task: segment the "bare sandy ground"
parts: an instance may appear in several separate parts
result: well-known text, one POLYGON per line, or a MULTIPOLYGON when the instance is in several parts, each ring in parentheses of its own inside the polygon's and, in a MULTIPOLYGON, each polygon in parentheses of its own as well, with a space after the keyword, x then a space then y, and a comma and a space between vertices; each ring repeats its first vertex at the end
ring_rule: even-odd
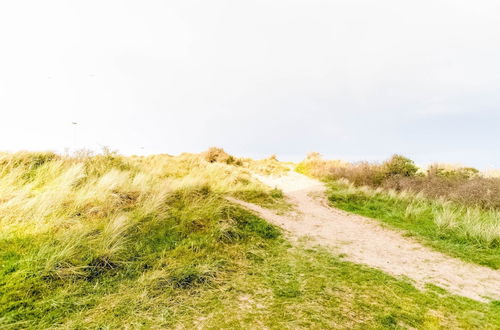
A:
POLYGON ((277 177, 269 177, 257 176, 259 180, 270 186, 280 188, 295 206, 295 213, 284 216, 277 215, 273 211, 235 199, 229 199, 255 212, 267 220, 283 228, 296 237, 308 236, 318 244, 333 248, 335 252, 344 255, 346 260, 376 268, 396 276, 404 276, 414 281, 416 286, 422 288, 428 283, 441 287, 452 293, 481 301, 500 300, 500 271, 462 261, 442 254, 422 245, 410 238, 403 236, 401 232, 382 227, 378 221, 338 210, 328 206, 324 197, 325 188, 322 183, 291 171, 288 175, 277 177))

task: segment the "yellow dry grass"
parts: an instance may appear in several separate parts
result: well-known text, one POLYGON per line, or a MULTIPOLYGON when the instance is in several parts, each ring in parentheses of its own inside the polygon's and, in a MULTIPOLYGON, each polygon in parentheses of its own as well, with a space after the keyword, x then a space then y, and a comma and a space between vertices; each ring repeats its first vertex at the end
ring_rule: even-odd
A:
POLYGON ((112 153, 100 155, 87 155, 78 157, 60 156, 49 153, 24 153, 0 154, 0 225, 2 229, 0 235, 3 239, 19 231, 32 234, 50 231, 65 230, 104 218, 123 219, 121 212, 128 207, 139 205, 144 212, 155 212, 162 207, 171 192, 195 186, 206 186, 216 193, 231 193, 248 190, 267 190, 264 186, 252 179, 248 168, 268 168, 270 163, 266 161, 253 165, 251 161, 247 161, 247 166, 235 166, 217 162, 207 162, 201 155, 185 154, 180 156, 158 155, 143 157, 123 157, 112 153))

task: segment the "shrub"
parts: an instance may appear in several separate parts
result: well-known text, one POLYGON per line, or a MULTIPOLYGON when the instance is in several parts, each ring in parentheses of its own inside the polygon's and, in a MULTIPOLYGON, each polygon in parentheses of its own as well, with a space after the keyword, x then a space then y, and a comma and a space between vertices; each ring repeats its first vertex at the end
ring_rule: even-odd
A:
POLYGON ((489 208, 500 209, 500 179, 492 178, 478 178, 480 177, 468 180, 464 180, 454 186, 448 193, 448 198, 452 200, 463 204, 479 206, 485 208, 489 208))
POLYGON ((210 147, 206 152, 202 153, 203 158, 208 162, 212 163, 217 162, 221 163, 225 163, 229 165, 235 165, 240 166, 242 165, 242 161, 229 154, 224 151, 224 149, 215 147, 210 147))
POLYGON ((439 164, 435 164, 430 166, 428 170, 427 169, 428 176, 435 176, 444 178, 455 179, 470 179, 479 176, 479 170, 472 167, 465 167, 451 168, 451 169, 443 167, 439 164))
POLYGON ((212 147, 207 150, 207 151, 203 153, 203 156, 206 161, 211 163, 218 162, 227 162, 231 156, 225 152, 223 148, 212 147))
POLYGON ((322 159, 322 155, 318 152, 311 152, 307 155, 306 160, 320 160, 322 159))
POLYGON ((388 160, 383 164, 383 169, 385 176, 389 177, 394 176, 412 177, 418 172, 418 168, 413 161, 403 156, 395 154, 388 160))
POLYGON ((418 173, 418 168, 412 160, 397 154, 381 164, 364 162, 356 163, 347 163, 336 160, 322 160, 318 153, 313 153, 297 166, 296 171, 325 180, 333 180, 346 179, 355 186, 381 187, 387 190, 404 191, 411 191, 415 193, 420 193, 429 198, 442 198, 468 206, 475 206, 487 209, 500 209, 500 178, 488 177, 482 177, 477 169, 470 167, 443 165, 434 164, 428 168, 427 175, 418 173))

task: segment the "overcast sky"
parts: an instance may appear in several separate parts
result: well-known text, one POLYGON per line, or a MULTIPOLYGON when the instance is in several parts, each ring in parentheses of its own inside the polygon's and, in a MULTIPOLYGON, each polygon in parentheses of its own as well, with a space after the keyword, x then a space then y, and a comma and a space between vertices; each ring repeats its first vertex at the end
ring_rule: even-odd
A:
POLYGON ((2 0, 0 7, 0 150, 61 150, 75 145, 71 121, 77 121, 76 146, 90 148, 106 145, 125 153, 164 153, 197 152, 217 144, 235 155, 264 156, 275 153, 282 159, 298 160, 310 151, 318 151, 331 158, 382 160, 393 153, 402 153, 421 163, 436 161, 457 162, 480 167, 500 166, 500 1, 423 0, 417 1, 328 0, 202 1, 142 1, 2 0))

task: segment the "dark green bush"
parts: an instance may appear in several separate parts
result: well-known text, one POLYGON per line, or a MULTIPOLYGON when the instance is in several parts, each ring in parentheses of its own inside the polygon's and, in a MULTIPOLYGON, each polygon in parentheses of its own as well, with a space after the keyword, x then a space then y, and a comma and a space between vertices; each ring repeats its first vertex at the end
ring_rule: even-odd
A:
POLYGON ((403 156, 395 154, 397 155, 394 155, 382 165, 384 174, 386 177, 397 176, 410 177, 414 176, 418 172, 418 168, 413 161, 403 156))

